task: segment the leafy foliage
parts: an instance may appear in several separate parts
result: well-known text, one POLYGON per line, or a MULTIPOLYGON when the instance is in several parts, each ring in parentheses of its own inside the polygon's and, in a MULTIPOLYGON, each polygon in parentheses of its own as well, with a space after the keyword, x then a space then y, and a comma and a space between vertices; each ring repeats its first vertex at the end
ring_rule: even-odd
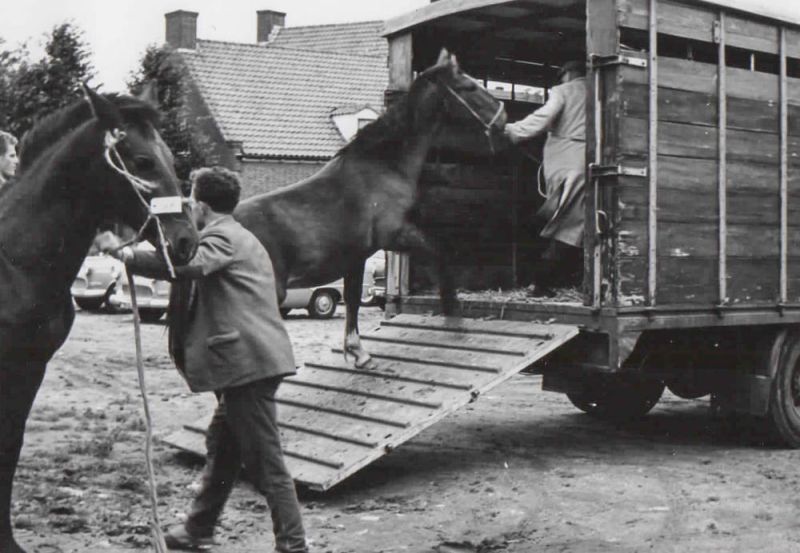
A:
POLYGON ((190 117, 188 99, 191 92, 187 69, 178 56, 173 55, 172 50, 167 46, 150 46, 143 55, 140 67, 128 83, 132 94, 138 94, 149 84, 155 86, 158 100, 158 107, 162 114, 162 119, 159 131, 175 157, 176 173, 185 183, 192 169, 207 165, 212 146, 211 140, 198 128, 192 123, 194 118, 190 117))
POLYGON ((48 36, 44 57, 37 61, 32 61, 26 49, 0 50, 0 128, 7 130, 19 137, 32 127, 36 120, 79 99, 82 94, 80 87, 81 83, 92 78, 95 73, 90 60, 91 56, 81 30, 70 23, 64 23, 53 28, 48 36))

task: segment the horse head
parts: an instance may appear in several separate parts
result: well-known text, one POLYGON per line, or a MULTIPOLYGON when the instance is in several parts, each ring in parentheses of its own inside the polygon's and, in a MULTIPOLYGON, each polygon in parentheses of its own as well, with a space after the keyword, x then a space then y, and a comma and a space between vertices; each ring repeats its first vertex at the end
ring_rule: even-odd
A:
POLYGON ((431 83, 434 87, 428 86, 429 94, 438 94, 444 107, 446 123, 460 126, 475 125, 482 126, 491 149, 493 149, 492 136, 502 130, 508 120, 503 103, 498 100, 475 79, 462 71, 455 55, 450 54, 446 49, 442 49, 437 63, 423 72, 417 80, 423 83, 431 83))
POLYGON ((199 239, 188 206, 182 199, 180 181, 175 173, 173 155, 156 129, 158 116, 150 87, 138 97, 100 95, 88 87, 83 87, 95 121, 103 137, 102 176, 99 180, 100 193, 105 199, 99 202, 114 216, 135 229, 143 228, 143 236, 157 247, 163 239, 174 264, 185 264, 193 255, 199 239))

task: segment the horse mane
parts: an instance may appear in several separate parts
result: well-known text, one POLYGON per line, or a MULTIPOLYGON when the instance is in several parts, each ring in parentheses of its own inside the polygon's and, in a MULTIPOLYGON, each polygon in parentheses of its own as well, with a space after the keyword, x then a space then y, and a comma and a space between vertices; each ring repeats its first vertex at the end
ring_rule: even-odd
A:
POLYGON ((392 104, 379 118, 360 129, 352 140, 338 151, 337 157, 347 153, 355 153, 386 160, 391 160, 397 158, 397 153, 413 128, 415 115, 412 109, 412 100, 420 85, 428 80, 444 67, 434 66, 421 73, 413 82, 409 91, 392 104))
MULTIPOLYGON (((60 139, 92 118, 92 112, 87 100, 81 99, 38 120, 34 125, 23 137, 20 144, 20 172, 31 166, 35 160, 60 139)), ((113 93, 108 93, 102 95, 117 107, 126 123, 146 129, 150 126, 156 126, 160 117, 158 110, 150 104, 131 96, 113 93)))
POLYGON ((410 129, 412 115, 408 95, 404 94, 385 111, 380 117, 358 130, 353 139, 340 149, 336 155, 340 156, 346 153, 355 153, 385 159, 395 157, 410 129))

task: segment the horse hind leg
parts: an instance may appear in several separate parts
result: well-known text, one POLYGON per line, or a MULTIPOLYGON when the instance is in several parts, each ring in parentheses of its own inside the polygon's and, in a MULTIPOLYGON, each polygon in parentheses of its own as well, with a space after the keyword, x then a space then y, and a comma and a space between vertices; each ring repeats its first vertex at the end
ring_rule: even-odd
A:
POLYGON ((26 363, 13 366, 0 366, 0 553, 25 553, 21 546, 15 541, 13 535, 10 510, 13 480, 22 446, 26 421, 45 372, 45 364, 35 365, 26 363))
POLYGON ((362 260, 348 270, 344 278, 344 292, 346 308, 346 318, 344 344, 343 350, 345 361, 349 361, 350 354, 354 357, 355 368, 370 370, 374 369, 378 366, 361 343, 358 326, 358 314, 360 306, 362 293, 364 268, 364 261, 362 260))

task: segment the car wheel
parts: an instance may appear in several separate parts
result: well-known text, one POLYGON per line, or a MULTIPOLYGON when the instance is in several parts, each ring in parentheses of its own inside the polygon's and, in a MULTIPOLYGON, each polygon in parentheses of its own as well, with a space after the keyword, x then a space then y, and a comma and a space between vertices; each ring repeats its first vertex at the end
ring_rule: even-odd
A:
POLYGON ((378 304, 375 296, 373 292, 368 292, 367 295, 362 295, 361 302, 361 307, 372 307, 378 304))
POLYGON ((94 312, 99 311, 105 301, 106 297, 92 298, 78 298, 74 298, 77 305, 84 311, 90 312, 94 312))
POLYGON ((158 309, 140 309, 139 313, 141 321, 148 323, 153 323, 158 321, 164 314, 166 310, 158 309))
POLYGON ((319 319, 327 319, 332 318, 336 310, 337 298, 333 292, 326 290, 317 290, 312 297, 307 309, 311 317, 319 319))

